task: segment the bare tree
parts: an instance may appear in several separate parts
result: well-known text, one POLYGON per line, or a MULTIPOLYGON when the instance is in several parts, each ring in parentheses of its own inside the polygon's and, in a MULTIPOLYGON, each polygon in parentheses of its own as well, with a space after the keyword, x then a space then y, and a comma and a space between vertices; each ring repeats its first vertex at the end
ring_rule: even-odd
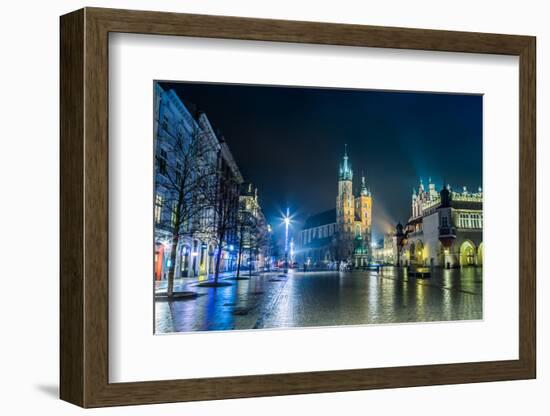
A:
POLYGON ((245 247, 249 245, 250 237, 252 230, 254 226, 254 218, 253 214, 249 211, 241 207, 239 211, 238 220, 238 234, 239 242, 238 247, 237 264, 237 268, 236 277, 239 278, 240 274, 242 259, 243 252, 245 247))
POLYGON ((259 217, 252 215, 250 215, 250 224, 248 230, 248 239, 247 243, 248 249, 248 256, 249 278, 253 277, 252 276, 252 272, 254 267, 254 259, 256 258, 258 251, 259 224, 259 217))
POLYGON ((272 233, 268 233, 267 250, 267 255, 272 258, 278 260, 280 256, 280 245, 276 235, 274 232, 270 232, 272 233))
POLYGON ((251 246, 253 247, 253 252, 256 257, 261 253, 265 255, 268 251, 269 243, 270 243, 269 238, 270 237, 265 219, 261 216, 262 217, 257 218, 255 227, 251 246))
POLYGON ((242 260, 242 255, 245 249, 247 249, 249 257, 249 278, 252 274, 253 264, 253 259, 261 252, 267 252, 266 248, 269 243, 269 235, 263 216, 257 213, 256 214, 249 210, 245 206, 241 206, 239 211, 238 224, 238 233, 239 241, 237 269, 236 277, 239 279, 242 260))
POLYGON ((218 209, 216 235, 217 250, 216 252, 214 276, 214 283, 218 284, 220 269, 220 262, 223 250, 226 244, 229 231, 232 226, 230 219, 232 207, 234 207, 234 198, 227 194, 227 190, 224 188, 219 191, 223 194, 222 195, 219 201, 218 209))
POLYGON ((162 205, 167 208, 169 215, 159 216, 156 226, 169 235, 170 257, 168 264, 168 273, 167 296, 172 298, 174 291, 174 282, 176 255, 179 241, 185 236, 192 236, 201 231, 201 222, 195 219, 204 217, 204 212, 210 208, 208 194, 217 174, 216 158, 217 154, 216 144, 205 139, 204 135, 197 123, 192 123, 193 129, 190 134, 186 134, 182 123, 169 129, 165 128, 163 132, 165 136, 161 143, 157 141, 156 162, 159 175, 155 188, 162 191, 164 198, 162 205))
POLYGON ((222 252, 226 248, 230 238, 236 234, 238 225, 237 219, 239 202, 239 190, 240 182, 238 177, 231 171, 231 167, 227 165, 222 154, 223 144, 217 154, 217 180, 215 185, 207 195, 207 199, 213 214, 209 223, 211 232, 212 240, 216 246, 214 270, 214 285, 218 285, 222 252))

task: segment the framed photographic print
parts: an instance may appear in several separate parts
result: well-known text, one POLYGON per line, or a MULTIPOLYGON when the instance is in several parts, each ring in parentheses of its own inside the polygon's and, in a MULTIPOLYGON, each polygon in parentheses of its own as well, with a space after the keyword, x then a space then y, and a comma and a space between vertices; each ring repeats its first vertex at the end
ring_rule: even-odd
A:
POLYGON ((61 398, 84 407, 92 407, 535 378, 536 372, 535 295, 535 37, 89 8, 61 16, 61 398))

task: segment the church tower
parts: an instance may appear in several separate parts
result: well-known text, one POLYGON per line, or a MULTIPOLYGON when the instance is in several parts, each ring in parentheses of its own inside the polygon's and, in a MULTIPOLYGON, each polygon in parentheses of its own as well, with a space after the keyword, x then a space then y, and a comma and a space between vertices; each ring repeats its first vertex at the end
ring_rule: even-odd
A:
POLYGON ((361 234, 364 240, 366 240, 370 244, 371 229, 372 221, 372 196, 370 190, 367 188, 365 176, 363 175, 361 179, 361 187, 359 196, 355 200, 355 206, 356 220, 359 224, 361 229, 361 234))
POLYGON ((336 203, 336 211, 339 245, 338 256, 341 260, 351 257, 353 250, 353 240, 355 212, 355 208, 353 190, 353 174, 350 162, 347 153, 347 145, 345 145, 345 151, 342 164, 341 162, 339 169, 338 192, 336 203))
POLYGON ((364 175, 361 176, 361 185, 359 194, 355 199, 354 247, 354 260, 353 258, 354 267, 362 267, 367 266, 371 258, 371 235, 372 213, 372 197, 370 191, 367 187, 364 175))

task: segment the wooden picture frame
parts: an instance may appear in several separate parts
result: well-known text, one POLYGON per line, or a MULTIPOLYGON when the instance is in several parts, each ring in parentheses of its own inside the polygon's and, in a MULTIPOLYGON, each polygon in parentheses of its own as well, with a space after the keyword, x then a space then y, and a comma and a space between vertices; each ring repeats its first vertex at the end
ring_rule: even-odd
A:
POLYGON ((524 36, 336 24, 92 8, 86 8, 62 16, 60 22, 61 105, 60 233, 60 395, 62 399, 83 407, 92 407, 312 393, 536 378, 536 290, 536 225, 535 60, 536 42, 534 37, 524 36), (321 44, 509 55, 519 56, 520 183, 519 232, 520 238, 519 271, 519 359, 515 360, 298 373, 123 383, 109 383, 108 372, 108 41, 110 32, 321 44))

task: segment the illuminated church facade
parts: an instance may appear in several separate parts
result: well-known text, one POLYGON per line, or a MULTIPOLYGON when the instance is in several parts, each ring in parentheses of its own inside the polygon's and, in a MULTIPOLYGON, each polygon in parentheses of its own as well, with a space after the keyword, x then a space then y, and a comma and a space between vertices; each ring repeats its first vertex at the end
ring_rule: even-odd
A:
POLYGON ((373 198, 362 174, 358 192, 354 194, 353 177, 354 177, 350 159, 346 149, 338 171, 338 185, 335 208, 312 216, 308 217, 299 236, 299 259, 309 267, 320 268, 338 267, 338 265, 345 264, 357 268, 367 266, 371 258, 371 250, 372 208, 373 198))

